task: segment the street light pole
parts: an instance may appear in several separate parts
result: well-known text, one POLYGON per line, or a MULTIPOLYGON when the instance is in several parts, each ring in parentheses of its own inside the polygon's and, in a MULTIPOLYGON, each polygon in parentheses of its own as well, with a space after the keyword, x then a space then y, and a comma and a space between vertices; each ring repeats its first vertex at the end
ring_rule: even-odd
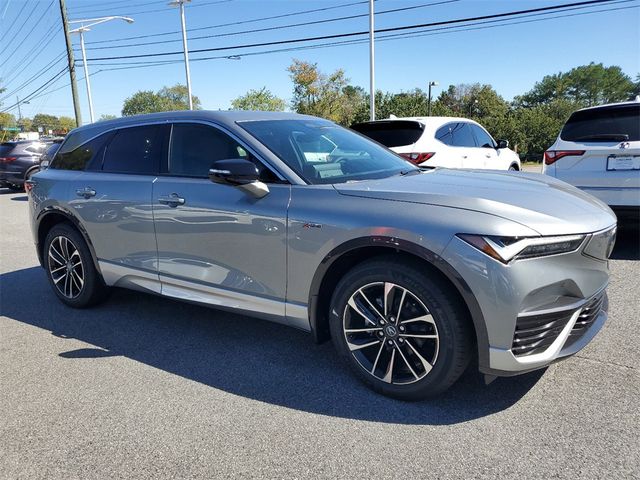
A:
POLYGON ((84 40, 84 32, 85 30, 81 28, 78 31, 80 37, 81 49, 83 61, 83 65, 86 84, 90 116, 90 122, 94 124, 94 112, 92 98, 88 68, 86 57, 85 45, 84 40))
POLYGON ((370 67, 370 120, 375 121, 375 66, 374 43, 374 38, 375 34, 374 29, 374 0, 369 0, 369 45, 370 67))
POLYGON ((431 102, 432 94, 431 90, 433 86, 437 86, 440 84, 436 81, 430 81, 428 85, 428 116, 431 116, 431 102))
POLYGON ((187 85, 188 97, 189 110, 193 110, 193 105, 191 83, 188 49, 187 40, 186 25, 184 9, 184 2, 189 2, 192 0, 175 0, 168 5, 173 6, 179 6, 180 10, 181 22, 182 30, 183 48, 185 65, 186 81, 187 85))
POLYGON ((81 50, 82 54, 85 79, 86 84, 91 123, 95 122, 89 74, 84 39, 84 33, 90 31, 90 27, 113 20, 119 19, 131 23, 135 22, 132 18, 120 16, 111 16, 109 17, 105 17, 89 19, 68 21, 69 24, 80 23, 80 27, 70 31, 69 34, 76 33, 80 35, 81 50))

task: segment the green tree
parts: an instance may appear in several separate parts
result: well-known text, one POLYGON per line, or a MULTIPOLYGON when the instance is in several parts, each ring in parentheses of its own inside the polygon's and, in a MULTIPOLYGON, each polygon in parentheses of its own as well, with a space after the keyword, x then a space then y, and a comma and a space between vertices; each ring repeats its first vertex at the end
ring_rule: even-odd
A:
POLYGON ((294 85, 293 98, 291 105, 293 110, 299 113, 313 115, 329 119, 343 125, 350 125, 356 116, 363 98, 361 89, 349 85, 349 80, 342 69, 337 70, 331 74, 327 75, 319 71, 317 64, 294 59, 288 70, 294 85))
MULTIPOLYGON (((172 87, 164 87, 157 92, 150 91, 139 91, 126 99, 123 106, 122 113, 123 116, 129 116, 139 114, 178 110, 184 110, 188 109, 188 95, 186 86, 178 84, 172 87)), ((200 101, 197 97, 192 95, 194 109, 200 109, 200 101)))
POLYGON ((592 62, 588 65, 576 67, 567 72, 548 75, 534 85, 532 90, 515 99, 516 104, 520 106, 532 106, 551 103, 556 100, 561 99, 574 103, 580 107, 584 107, 627 100, 632 97, 637 84, 617 66, 605 67, 602 63, 596 64, 592 62))
POLYGON ((284 100, 276 96, 265 87, 264 87, 259 90, 250 90, 244 95, 238 97, 231 101, 232 108, 235 110, 247 110, 270 111, 284 111, 286 104, 284 100))
POLYGON ((113 120, 119 117, 115 116, 117 115, 107 114, 102 114, 98 120, 99 121, 104 121, 113 120))
POLYGON ((16 120, 15 116, 9 113, 0 113, 0 127, 15 127, 16 125, 16 120))
POLYGON ((60 116, 58 120, 59 126, 59 130, 61 130, 67 133, 71 130, 77 127, 75 119, 70 117, 64 116, 60 116))
POLYGON ((39 131, 40 128, 42 128, 43 132, 48 134, 48 130, 58 130, 60 127, 59 119, 56 116, 47 114, 36 114, 33 118, 32 122, 32 126, 33 130, 39 131))

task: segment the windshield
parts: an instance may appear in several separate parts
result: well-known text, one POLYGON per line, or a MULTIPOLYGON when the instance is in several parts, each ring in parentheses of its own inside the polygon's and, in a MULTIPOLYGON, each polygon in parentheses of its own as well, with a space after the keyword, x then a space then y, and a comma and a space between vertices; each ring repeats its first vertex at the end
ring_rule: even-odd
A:
POLYGON ((262 143, 310 184, 326 184, 343 183, 349 181, 383 178, 420 169, 387 149, 351 131, 327 121, 311 120, 278 120, 238 122, 241 126, 262 143))

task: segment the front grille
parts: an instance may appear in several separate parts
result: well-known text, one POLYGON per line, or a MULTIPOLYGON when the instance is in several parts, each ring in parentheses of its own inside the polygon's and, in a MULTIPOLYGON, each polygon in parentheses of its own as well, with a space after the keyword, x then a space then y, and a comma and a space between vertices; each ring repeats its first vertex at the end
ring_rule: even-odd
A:
MULTIPOLYGON (((571 309, 558 312, 548 313, 530 316, 521 316, 517 318, 516 325, 512 347, 512 351, 515 356, 525 356, 543 352, 553 343, 578 309, 571 309)), ((602 310, 606 297, 604 291, 590 300, 579 309, 580 313, 572 329, 564 346, 569 346, 580 338, 586 332, 596 319, 602 310)))
POLYGON ((588 302, 583 308, 574 326, 571 331, 565 346, 569 346, 576 341, 586 332, 596 319, 600 313, 603 307, 605 299, 605 293, 603 292, 588 302))
POLYGON ((518 317, 512 347, 512 351, 514 355, 519 356, 528 355, 542 352, 552 344, 571 318, 575 310, 571 310, 531 316, 526 316, 518 317))

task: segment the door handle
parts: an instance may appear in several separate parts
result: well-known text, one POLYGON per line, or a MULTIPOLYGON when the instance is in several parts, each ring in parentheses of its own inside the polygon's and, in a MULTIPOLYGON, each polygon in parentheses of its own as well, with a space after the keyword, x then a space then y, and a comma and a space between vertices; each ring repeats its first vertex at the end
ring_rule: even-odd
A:
POLYGON ((466 155, 462 155, 463 160, 464 159, 467 159, 469 157, 466 155))
POLYGON ((173 208, 177 207, 179 205, 184 205, 186 200, 175 193, 173 193, 168 196, 162 196, 158 198, 159 203, 167 205, 173 208))
POLYGON ((96 192, 93 188, 89 187, 84 187, 86 188, 78 189, 76 191, 76 195, 80 197, 84 197, 86 199, 96 196, 96 192))
POLYGON ((491 154, 485 154, 486 159, 487 158, 491 158, 491 154))

